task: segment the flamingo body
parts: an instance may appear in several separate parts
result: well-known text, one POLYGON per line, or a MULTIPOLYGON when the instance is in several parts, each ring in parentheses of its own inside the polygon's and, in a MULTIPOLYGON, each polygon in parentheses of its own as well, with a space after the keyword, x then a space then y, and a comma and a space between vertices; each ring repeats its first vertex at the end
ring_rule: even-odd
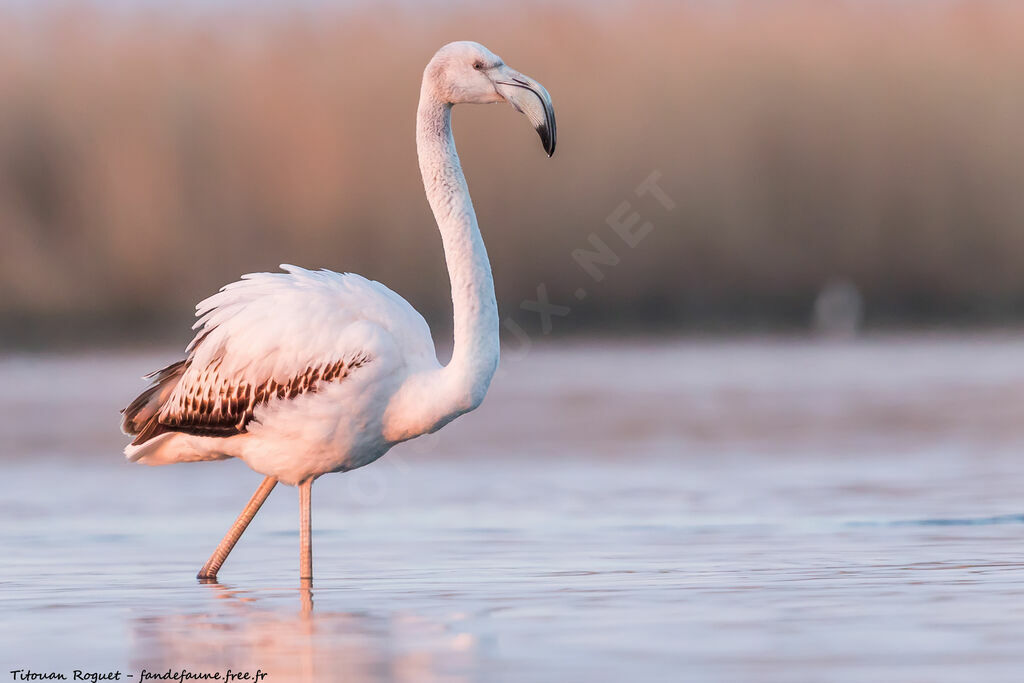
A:
POLYGON ((153 465, 237 457, 256 471, 293 485, 326 473, 353 469, 374 462, 405 434, 430 431, 434 424, 408 424, 416 415, 386 410, 412 375, 440 371, 430 331, 423 317, 404 299, 380 283, 352 274, 308 270, 283 264, 284 273, 255 273, 246 276, 197 305, 197 332, 174 384, 167 395, 154 394, 138 412, 128 411, 124 422, 147 420, 168 429, 126 448, 128 460, 153 465), (258 388, 272 382, 283 390, 252 406, 250 419, 239 425, 243 410, 220 405, 220 397, 237 395, 240 387, 258 388), (309 371, 338 364, 348 370, 292 391, 288 386, 309 371))

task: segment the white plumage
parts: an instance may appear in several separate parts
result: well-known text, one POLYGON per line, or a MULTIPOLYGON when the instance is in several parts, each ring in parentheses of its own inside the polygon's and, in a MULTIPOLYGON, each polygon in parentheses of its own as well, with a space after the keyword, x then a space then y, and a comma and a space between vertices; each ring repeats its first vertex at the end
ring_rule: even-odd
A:
POLYGON ((283 273, 255 273, 229 285, 197 306, 196 336, 186 350, 185 359, 151 375, 154 384, 124 410, 123 431, 137 438, 124 450, 130 461, 153 465, 237 457, 268 477, 199 576, 211 579, 277 481, 300 486, 303 516, 302 577, 311 576, 309 540, 309 492, 312 481, 324 473, 354 469, 374 461, 397 443, 433 431, 481 404, 498 363, 498 321, 490 266, 452 137, 450 111, 454 103, 508 102, 533 122, 550 157, 555 148, 555 121, 549 95, 540 84, 505 66, 501 59, 476 42, 446 44, 431 60, 424 73, 417 119, 417 149, 426 193, 441 234, 452 287, 455 341, 451 363, 440 366, 426 321, 407 301, 383 285, 356 275, 282 265, 283 273))
MULTIPOLYGON (((174 430, 125 449, 128 459, 146 464, 239 457, 259 472, 291 485, 328 472, 352 469, 372 462, 392 445, 383 435, 394 432, 397 425, 384 423, 384 407, 409 376, 439 370, 430 331, 422 316, 407 302, 385 286, 357 275, 308 270, 283 264, 284 273, 258 273, 245 276, 197 305, 197 335, 191 344, 185 370, 157 414, 164 419, 183 412, 183 398, 195 392, 207 402, 218 396, 221 387, 260 386, 272 381, 283 386, 312 368, 341 361, 361 363, 349 375, 314 392, 308 391, 292 398, 275 399, 255 408, 253 418, 242 433, 229 436, 205 436, 174 430)), ((389 420, 402 421, 403 415, 390 415, 389 420)))

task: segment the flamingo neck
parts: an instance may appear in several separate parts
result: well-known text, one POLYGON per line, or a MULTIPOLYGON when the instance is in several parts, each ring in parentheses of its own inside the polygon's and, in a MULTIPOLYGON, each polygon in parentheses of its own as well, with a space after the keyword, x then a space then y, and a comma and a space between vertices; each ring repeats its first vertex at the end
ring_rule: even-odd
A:
POLYGON ((491 268, 453 138, 451 123, 451 106, 434 94, 430 81, 425 79, 421 93, 417 119, 417 150, 424 187, 441 235, 451 286, 454 317, 454 347, 450 363, 439 371, 436 408, 441 411, 438 427, 478 406, 484 398, 499 361, 499 323, 491 268))

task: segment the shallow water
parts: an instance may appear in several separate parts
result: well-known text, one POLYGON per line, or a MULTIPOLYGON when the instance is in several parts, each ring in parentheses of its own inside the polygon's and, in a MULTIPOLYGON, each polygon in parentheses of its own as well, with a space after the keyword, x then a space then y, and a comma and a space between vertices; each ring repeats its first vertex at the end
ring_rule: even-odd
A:
POLYGON ((137 376, 173 358, 173 354, 8 357, 0 361, 0 430, 5 484, 0 510, 0 672, 122 671, 122 680, 139 680, 141 671, 268 672, 266 680, 611 681, 1017 681, 1024 670, 1024 342, 1007 337, 914 337, 834 344, 787 340, 536 346, 524 359, 509 354, 485 406, 434 436, 403 446, 368 468, 319 480, 313 490, 315 584, 306 590, 297 581, 297 494, 279 486, 227 562, 219 584, 200 584, 192 577, 261 479, 237 461, 149 469, 121 463, 115 413, 141 386, 137 376))

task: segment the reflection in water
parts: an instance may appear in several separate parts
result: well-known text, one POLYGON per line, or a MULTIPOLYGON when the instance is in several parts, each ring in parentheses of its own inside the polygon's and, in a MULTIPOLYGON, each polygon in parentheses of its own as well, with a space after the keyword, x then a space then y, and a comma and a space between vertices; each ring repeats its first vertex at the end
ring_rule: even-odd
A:
POLYGON ((269 672, 265 681, 673 681, 787 683, 791 681, 1018 681, 1024 666, 1024 566, 1021 562, 1024 421, 1024 336, 1010 338, 868 339, 856 342, 710 342, 530 350, 529 361, 502 375, 475 419, 453 423, 430 442, 412 442, 371 467, 324 479, 316 511, 316 585, 299 588, 296 578, 295 495, 272 495, 228 564, 227 584, 196 585, 193 572, 237 512, 237 495, 261 479, 238 462, 149 469, 128 467, 116 456, 123 442, 110 418, 137 387, 136 376, 162 359, 130 356, 0 359, 0 439, 4 481, 0 509, 0 661, 35 670, 112 669, 148 671, 269 672))
POLYGON ((193 672, 242 671, 268 673, 267 681, 341 680, 358 682, 385 679, 397 681, 443 680, 460 681, 473 679, 476 643, 471 635, 453 630, 447 625, 409 612, 386 615, 314 609, 314 591, 310 581, 296 590, 253 592, 210 581, 203 587, 210 591, 209 609, 205 612, 143 617, 133 622, 136 668, 158 673, 188 669, 193 672))

